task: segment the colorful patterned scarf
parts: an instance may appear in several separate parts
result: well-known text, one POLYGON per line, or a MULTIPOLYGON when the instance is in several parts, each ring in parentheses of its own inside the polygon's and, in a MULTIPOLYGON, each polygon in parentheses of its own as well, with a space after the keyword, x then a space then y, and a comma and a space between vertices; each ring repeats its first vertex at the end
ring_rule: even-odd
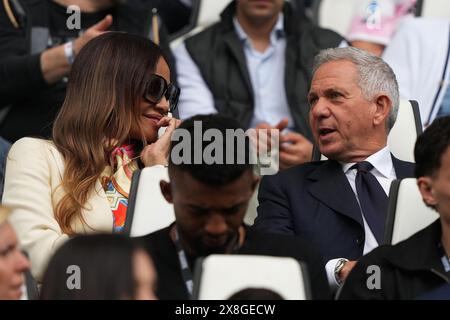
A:
POLYGON ((115 148, 111 155, 113 165, 114 163, 114 168, 107 166, 101 176, 102 185, 104 189, 112 211, 113 217, 113 228, 114 232, 121 232, 123 229, 125 224, 129 193, 131 185, 131 181, 133 172, 138 169, 137 159, 135 159, 134 145, 130 144, 124 144, 116 149, 115 148))

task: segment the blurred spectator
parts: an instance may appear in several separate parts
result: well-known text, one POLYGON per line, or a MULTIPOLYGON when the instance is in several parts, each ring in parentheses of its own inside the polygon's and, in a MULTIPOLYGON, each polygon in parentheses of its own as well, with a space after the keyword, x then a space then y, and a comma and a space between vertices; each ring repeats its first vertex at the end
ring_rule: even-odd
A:
POLYGON ((249 288, 238 291, 231 296, 230 296, 228 300, 283 300, 283 299, 280 294, 272 290, 264 288, 249 288))
MULTIPOLYGON (((52 126, 55 117, 63 102, 66 90, 67 78, 73 59, 87 42, 107 30, 124 31, 148 37, 153 39, 154 35, 152 28, 152 15, 147 11, 140 10, 114 0, 77 0, 76 5, 82 10, 77 23, 77 14, 67 9, 69 5, 73 4, 73 0, 39 0, 33 1, 8 0, 0 2, 0 106, 3 117, 0 124, 0 136, 11 142, 25 136, 41 136, 47 138, 51 136, 52 126)), ((167 37, 162 26, 159 39, 167 57, 170 57, 167 37)), ((171 57, 167 62, 171 64, 171 57)))
POLYGON ((66 98, 55 122, 52 140, 29 138, 20 139, 12 146, 7 160, 3 203, 15 208, 10 220, 18 234, 22 246, 28 252, 32 265, 32 274, 38 282, 42 282, 42 274, 49 258, 57 248, 72 235, 96 232, 121 232, 124 226, 132 175, 139 167, 167 164, 170 136, 177 124, 177 119, 167 117, 168 111, 176 106, 177 88, 170 83, 170 71, 159 47, 149 40, 139 36, 120 32, 107 32, 93 39, 80 51, 72 67, 66 98), (161 127, 168 127, 159 139, 158 132, 161 127))
POLYGON ((445 284, 450 283, 450 153, 450 115, 434 121, 417 140, 414 153, 416 163, 415 174, 420 192, 426 205, 436 210, 440 217, 434 223, 394 246, 389 245, 381 246, 362 258, 350 274, 343 287, 340 297, 344 299, 384 299, 393 300, 417 298, 445 284), (378 266, 380 278, 375 283, 372 272, 367 272, 369 266, 378 266), (377 286, 368 286, 367 283, 371 283, 377 286))
POLYGON ((203 160, 198 164, 197 158, 207 152, 208 142, 197 145, 197 134, 213 130, 224 137, 229 135, 225 131, 242 129, 235 119, 217 115, 199 115, 184 121, 174 133, 186 131, 181 142, 173 142, 171 150, 188 147, 182 164, 176 165, 169 160, 169 174, 170 182, 160 181, 161 191, 168 203, 173 203, 176 222, 165 228, 145 236, 141 238, 154 261, 158 273, 159 281, 157 294, 160 299, 187 299, 192 297, 193 272, 196 259, 213 253, 228 254, 248 254, 292 257, 305 262, 310 273, 312 288, 312 296, 317 299, 326 299, 329 294, 322 261, 307 241, 281 235, 263 233, 251 229, 242 222, 250 199, 259 179, 253 175, 252 166, 247 159, 241 164, 237 163, 238 159, 244 159, 243 155, 248 155, 249 142, 239 150, 235 139, 233 148, 237 153, 227 155, 225 151, 230 149, 225 140, 216 144, 218 148, 223 148, 215 163, 208 164, 203 160))
POLYGON ((450 70, 449 66, 450 52, 450 20, 444 19, 410 18, 404 20, 399 26, 395 35, 383 54, 383 59, 393 68, 399 84, 400 94, 403 99, 412 99, 418 101, 423 125, 427 126, 437 117, 450 115, 450 70))
POLYGON ((92 300, 116 300, 123 299, 152 300, 156 299, 155 292, 157 277, 152 261, 144 249, 134 243, 132 239, 118 235, 99 234, 93 235, 78 236, 68 241, 56 251, 50 261, 44 277, 41 293, 41 299, 46 300, 92 300))
POLYGON ((285 168, 310 160, 312 151, 312 134, 308 122, 309 105, 306 98, 311 75, 311 68, 314 55, 323 48, 336 47, 343 41, 337 33, 314 26, 302 16, 294 13, 290 4, 282 0, 257 1, 237 0, 231 2, 221 14, 221 21, 188 39, 173 51, 180 67, 178 71, 178 81, 182 89, 179 112, 182 119, 198 114, 220 113, 234 118, 241 122, 244 127, 287 129, 291 132, 281 135, 280 168, 285 168))
POLYGON ((22 295, 22 289, 25 281, 24 272, 29 269, 29 263, 27 259, 19 249, 17 237, 11 225, 7 220, 10 210, 0 206, 0 300, 5 300, 20 299, 22 295))
POLYGON ((352 46, 368 51, 380 57, 385 47, 390 41, 395 31, 397 26, 401 19, 413 11, 415 7, 416 0, 360 0, 355 15, 351 23, 350 29, 347 38, 351 43, 352 46))
POLYGON ((155 7, 158 11, 158 14, 164 22, 167 28, 169 34, 173 34, 179 31, 184 27, 189 24, 192 14, 193 2, 198 0, 127 0, 128 4, 139 8, 143 8, 147 10, 151 10, 155 7))

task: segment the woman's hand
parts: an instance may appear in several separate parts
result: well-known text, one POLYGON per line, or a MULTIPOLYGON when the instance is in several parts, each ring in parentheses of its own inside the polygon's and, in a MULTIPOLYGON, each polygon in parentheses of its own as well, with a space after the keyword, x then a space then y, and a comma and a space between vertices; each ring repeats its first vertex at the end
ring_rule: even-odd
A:
POLYGON ((148 145, 142 150, 141 155, 141 160, 146 167, 156 165, 168 165, 168 160, 169 152, 171 141, 171 136, 173 132, 179 125, 181 121, 177 119, 168 117, 164 117, 159 120, 158 125, 160 127, 166 127, 165 132, 153 143, 148 145))

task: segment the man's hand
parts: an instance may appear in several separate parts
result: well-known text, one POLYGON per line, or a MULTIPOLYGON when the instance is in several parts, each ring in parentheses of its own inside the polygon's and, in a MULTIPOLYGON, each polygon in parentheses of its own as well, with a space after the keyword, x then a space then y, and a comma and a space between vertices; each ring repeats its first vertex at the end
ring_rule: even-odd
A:
MULTIPOLYGON (((43 77, 48 84, 53 84, 59 81, 69 73, 71 66, 67 60, 64 49, 64 45, 61 45, 45 50, 41 53, 40 58, 41 69, 43 77)), ((73 48, 75 54, 78 54, 81 49, 88 41, 105 32, 112 23, 112 16, 108 14, 105 18, 93 26, 86 30, 86 32, 75 40, 74 39, 73 48)))
MULTIPOLYGON (((256 144, 259 154, 265 153, 263 154, 265 154, 272 148, 271 144, 272 144, 271 130, 278 130, 278 134, 288 126, 288 120, 287 118, 283 118, 278 124, 272 127, 270 124, 264 122, 259 124, 255 127, 256 131, 256 137, 253 137, 253 143, 256 144), (259 143, 261 141, 265 141, 259 138, 262 134, 266 135, 266 145, 264 146, 260 146, 259 143)), ((278 149, 278 146, 274 146, 277 147, 278 149)))
POLYGON ((311 142, 302 135, 298 133, 292 132, 280 136, 280 152, 279 157, 280 165, 280 169, 284 169, 300 164, 311 161, 312 155, 313 146, 311 142))
POLYGON ((75 53, 77 55, 84 45, 92 39, 104 33, 111 25, 113 21, 112 15, 108 15, 96 24, 87 29, 85 32, 74 41, 74 45, 73 49, 75 53))
POLYGON ((146 146, 141 153, 141 161, 146 167, 156 165, 167 165, 168 158, 170 149, 171 140, 171 136, 173 132, 179 125, 181 121, 174 118, 164 117, 158 121, 158 126, 163 127, 167 127, 165 131, 158 140, 151 144, 146 146))
POLYGON ((344 263, 344 265, 338 275, 342 283, 345 280, 351 271, 354 267, 356 265, 357 261, 348 261, 344 263))

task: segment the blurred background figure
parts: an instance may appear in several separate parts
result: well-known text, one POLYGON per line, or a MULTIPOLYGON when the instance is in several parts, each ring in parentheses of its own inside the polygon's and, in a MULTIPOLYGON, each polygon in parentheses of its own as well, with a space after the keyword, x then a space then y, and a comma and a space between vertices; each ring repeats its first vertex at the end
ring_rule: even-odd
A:
POLYGON ((376 55, 380 56, 393 35, 399 22, 406 16, 413 13, 416 4, 416 0, 359 0, 348 34, 346 38, 350 42, 352 46, 368 51, 376 55))
POLYGON ((3 203, 15 208, 10 220, 18 234, 21 245, 28 253, 31 261, 33 275, 38 282, 42 282, 42 273, 50 257, 59 246, 70 237, 79 234, 98 232, 121 232, 125 223, 132 175, 135 170, 142 167, 166 164, 170 145, 170 137, 177 124, 177 120, 168 116, 169 111, 175 109, 179 90, 171 83, 170 70, 160 48, 151 41, 140 36, 119 32, 109 32, 98 36, 85 45, 78 55, 72 67, 66 98, 54 125, 53 140, 22 138, 13 145, 7 159, 3 203), (158 130, 166 126, 165 133, 158 139, 158 130))
POLYGON ((127 3, 131 6, 142 8, 149 10, 156 8, 158 12, 158 14, 164 22, 168 32, 170 36, 171 35, 178 32, 184 27, 189 24, 191 18, 193 5, 199 0, 127 0, 127 3))
POLYGON ((218 113, 237 119, 244 128, 271 129, 281 130, 280 168, 284 169, 311 160, 312 150, 312 133, 308 123, 309 104, 306 98, 310 79, 313 58, 321 49, 339 46, 344 39, 335 32, 315 26, 301 14, 296 13, 289 2, 282 0, 254 1, 245 0, 235 0, 230 2, 220 15, 220 21, 186 40, 173 51, 179 66, 177 70, 178 82, 181 88, 179 115, 182 120, 198 114, 218 113))
POLYGON ((46 138, 51 137, 53 121, 63 102, 66 91, 67 77, 74 59, 86 43, 106 31, 123 31, 139 35, 151 39, 160 44, 167 58, 167 63, 174 69, 168 43, 168 36, 160 19, 155 29, 151 10, 143 10, 117 0, 39 0, 35 1, 5 0, 0 3, 0 135, 11 143, 25 136, 40 136, 46 138), (80 8, 78 12, 68 8, 71 4, 80 8))
POLYGON ((450 68, 448 67, 450 60, 450 19, 412 18, 407 18, 399 25, 395 35, 383 54, 383 59, 391 66, 395 73, 398 81, 401 98, 418 100, 422 123, 424 127, 430 125, 434 119, 450 114, 450 68))
POLYGON ((7 220, 10 213, 10 210, 0 205, 0 300, 9 300, 20 299, 23 293, 22 291, 25 281, 24 272, 28 270, 30 265, 27 259, 19 249, 17 237, 11 225, 7 220))
POLYGON ((78 236, 68 241, 58 249, 50 261, 44 276, 41 294, 41 299, 76 300, 82 299, 109 300, 134 299, 139 300, 156 300, 155 291, 157 279, 156 271, 150 258, 144 250, 130 238, 119 235, 103 234, 78 236))

